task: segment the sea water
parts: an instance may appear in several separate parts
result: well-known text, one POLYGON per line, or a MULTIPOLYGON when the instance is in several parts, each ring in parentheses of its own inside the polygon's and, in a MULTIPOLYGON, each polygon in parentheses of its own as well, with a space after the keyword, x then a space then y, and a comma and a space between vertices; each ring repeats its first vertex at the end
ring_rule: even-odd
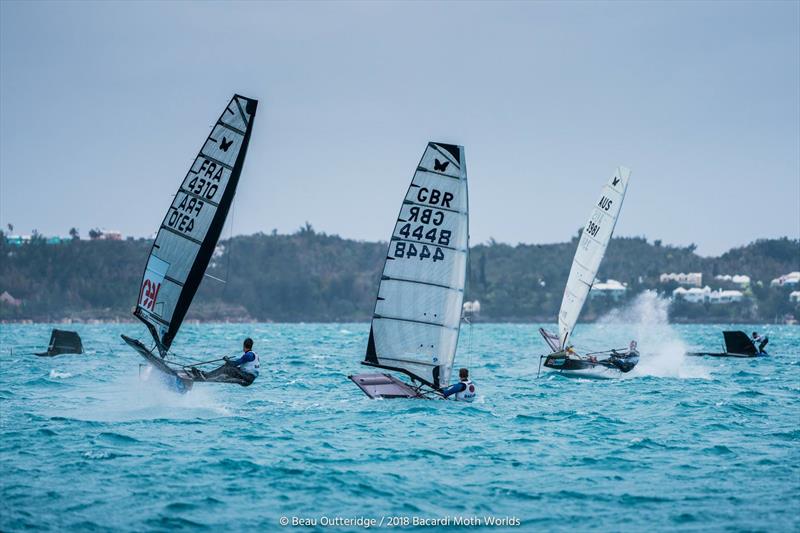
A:
POLYGON ((204 360, 234 354, 245 336, 255 338, 262 374, 251 387, 199 383, 189 394, 179 395, 139 378, 140 357, 120 340, 121 333, 147 338, 142 325, 74 325, 88 353, 43 359, 30 354, 46 347, 52 325, 1 325, 0 531, 168 531, 179 529, 222 531, 286 530, 351 531, 378 529, 529 531, 633 531, 654 530, 797 531, 800 526, 800 328, 789 326, 728 326, 770 335, 769 357, 746 359, 689 358, 685 350, 720 350, 722 325, 667 326, 658 302, 643 302, 576 330, 575 345, 588 348, 623 347, 636 337, 642 354, 640 365, 624 379, 602 381, 571 379, 539 371, 539 356, 546 351, 534 325, 481 324, 463 327, 455 366, 469 366, 481 397, 475 404, 414 400, 369 400, 346 376, 371 369, 359 365, 367 343, 369 324, 186 324, 174 346, 174 352, 204 360))

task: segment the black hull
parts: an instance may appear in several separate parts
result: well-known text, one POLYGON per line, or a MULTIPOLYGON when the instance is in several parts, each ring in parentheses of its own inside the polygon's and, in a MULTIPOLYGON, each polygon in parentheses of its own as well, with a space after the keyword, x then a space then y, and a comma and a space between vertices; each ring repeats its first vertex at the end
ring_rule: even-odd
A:
POLYGON ((722 357, 745 358, 754 358, 765 355, 767 354, 757 354, 753 355, 749 354, 731 353, 726 352, 722 353, 700 352, 687 352, 687 356, 695 356, 700 357, 704 356, 717 357, 722 357))
POLYGON ((192 367, 187 369, 187 373, 196 381, 200 382, 217 383, 235 384, 246 387, 252 384, 255 379, 255 376, 243 372, 236 367, 226 363, 226 364, 214 370, 206 372, 192 367))
POLYGON ((544 362, 545 367, 563 374, 578 377, 601 378, 613 378, 629 372, 635 367, 639 360, 638 355, 635 357, 611 357, 607 359, 596 361, 583 357, 566 357, 565 352, 558 352, 547 356, 544 362))

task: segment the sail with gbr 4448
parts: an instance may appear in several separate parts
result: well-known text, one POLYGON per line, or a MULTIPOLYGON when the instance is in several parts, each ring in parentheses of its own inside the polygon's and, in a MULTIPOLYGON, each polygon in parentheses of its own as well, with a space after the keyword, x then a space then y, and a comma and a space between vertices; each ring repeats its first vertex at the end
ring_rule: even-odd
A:
POLYGON ((258 101, 235 94, 214 125, 181 184, 159 228, 148 259, 140 288, 134 315, 146 325, 152 336, 158 351, 158 357, 136 340, 123 336, 124 340, 160 370, 190 382, 191 378, 177 365, 170 362, 166 356, 204 276, 222 230, 234 197, 245 160, 258 101))
MULTIPOLYGON (((391 238, 377 295, 365 357, 362 363, 369 366, 403 373, 419 384, 436 390, 448 385, 456 352, 459 333, 469 246, 467 177, 463 146, 431 142, 427 146, 403 201, 391 238)), ((362 374, 349 377, 370 397, 418 397, 420 392, 387 374, 362 374)))

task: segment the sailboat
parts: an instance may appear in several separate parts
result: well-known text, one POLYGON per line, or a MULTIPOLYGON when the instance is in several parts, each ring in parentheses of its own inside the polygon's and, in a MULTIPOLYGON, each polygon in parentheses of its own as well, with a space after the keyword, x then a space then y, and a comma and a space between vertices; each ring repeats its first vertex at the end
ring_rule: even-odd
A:
POLYGON ((122 335, 123 340, 143 357, 149 365, 148 372, 154 369, 167 382, 182 392, 190 389, 195 381, 211 381, 248 384, 220 372, 204 372, 197 367, 215 361, 178 363, 169 350, 204 276, 232 204, 247 152, 258 101, 238 95, 234 95, 216 122, 182 182, 159 228, 145 268, 136 306, 133 314, 146 325, 155 344, 149 349, 141 341, 122 335))
POLYGON ((459 336, 469 246, 467 177, 463 147, 444 143, 429 142, 425 149, 404 199, 390 240, 376 300, 365 356, 361 364, 402 374, 411 379, 411 384, 388 373, 369 373, 349 376, 370 398, 428 398, 449 384, 459 336))
POLYGON ((604 378, 617 377, 633 369, 638 361, 639 356, 634 341, 630 347, 590 353, 582 355, 575 351, 569 341, 585 302, 593 284, 615 227, 626 192, 631 170, 624 167, 619 167, 603 189, 600 198, 594 207, 580 237, 563 297, 558 319, 559 335, 548 332, 543 328, 539 330, 547 344, 553 352, 545 357, 544 366, 564 374, 585 377, 604 378))

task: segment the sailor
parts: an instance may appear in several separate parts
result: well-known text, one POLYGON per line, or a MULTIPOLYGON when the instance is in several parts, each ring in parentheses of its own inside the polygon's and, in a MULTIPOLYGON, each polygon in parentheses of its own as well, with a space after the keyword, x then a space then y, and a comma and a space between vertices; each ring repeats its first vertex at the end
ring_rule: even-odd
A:
POLYGON ((758 355, 766 354, 764 349, 769 341, 767 336, 762 337, 759 333, 754 331, 752 334, 752 341, 754 345, 757 349, 758 355))
POLYGON ((469 372, 467 368, 461 368, 459 371, 460 382, 453 385, 441 391, 444 398, 447 398, 455 393, 455 401, 473 402, 476 397, 475 386, 473 382, 469 378, 469 372))
POLYGON ((634 354, 634 353, 638 354, 637 345, 637 341, 635 340, 631 340, 629 346, 628 354, 634 354))
POLYGON ((253 340, 248 337, 243 341, 243 354, 240 358, 233 360, 227 357, 224 358, 226 362, 225 365, 227 373, 235 377, 239 377, 249 384, 253 382, 258 376, 260 371, 260 361, 258 355, 252 351, 253 345, 253 340))

